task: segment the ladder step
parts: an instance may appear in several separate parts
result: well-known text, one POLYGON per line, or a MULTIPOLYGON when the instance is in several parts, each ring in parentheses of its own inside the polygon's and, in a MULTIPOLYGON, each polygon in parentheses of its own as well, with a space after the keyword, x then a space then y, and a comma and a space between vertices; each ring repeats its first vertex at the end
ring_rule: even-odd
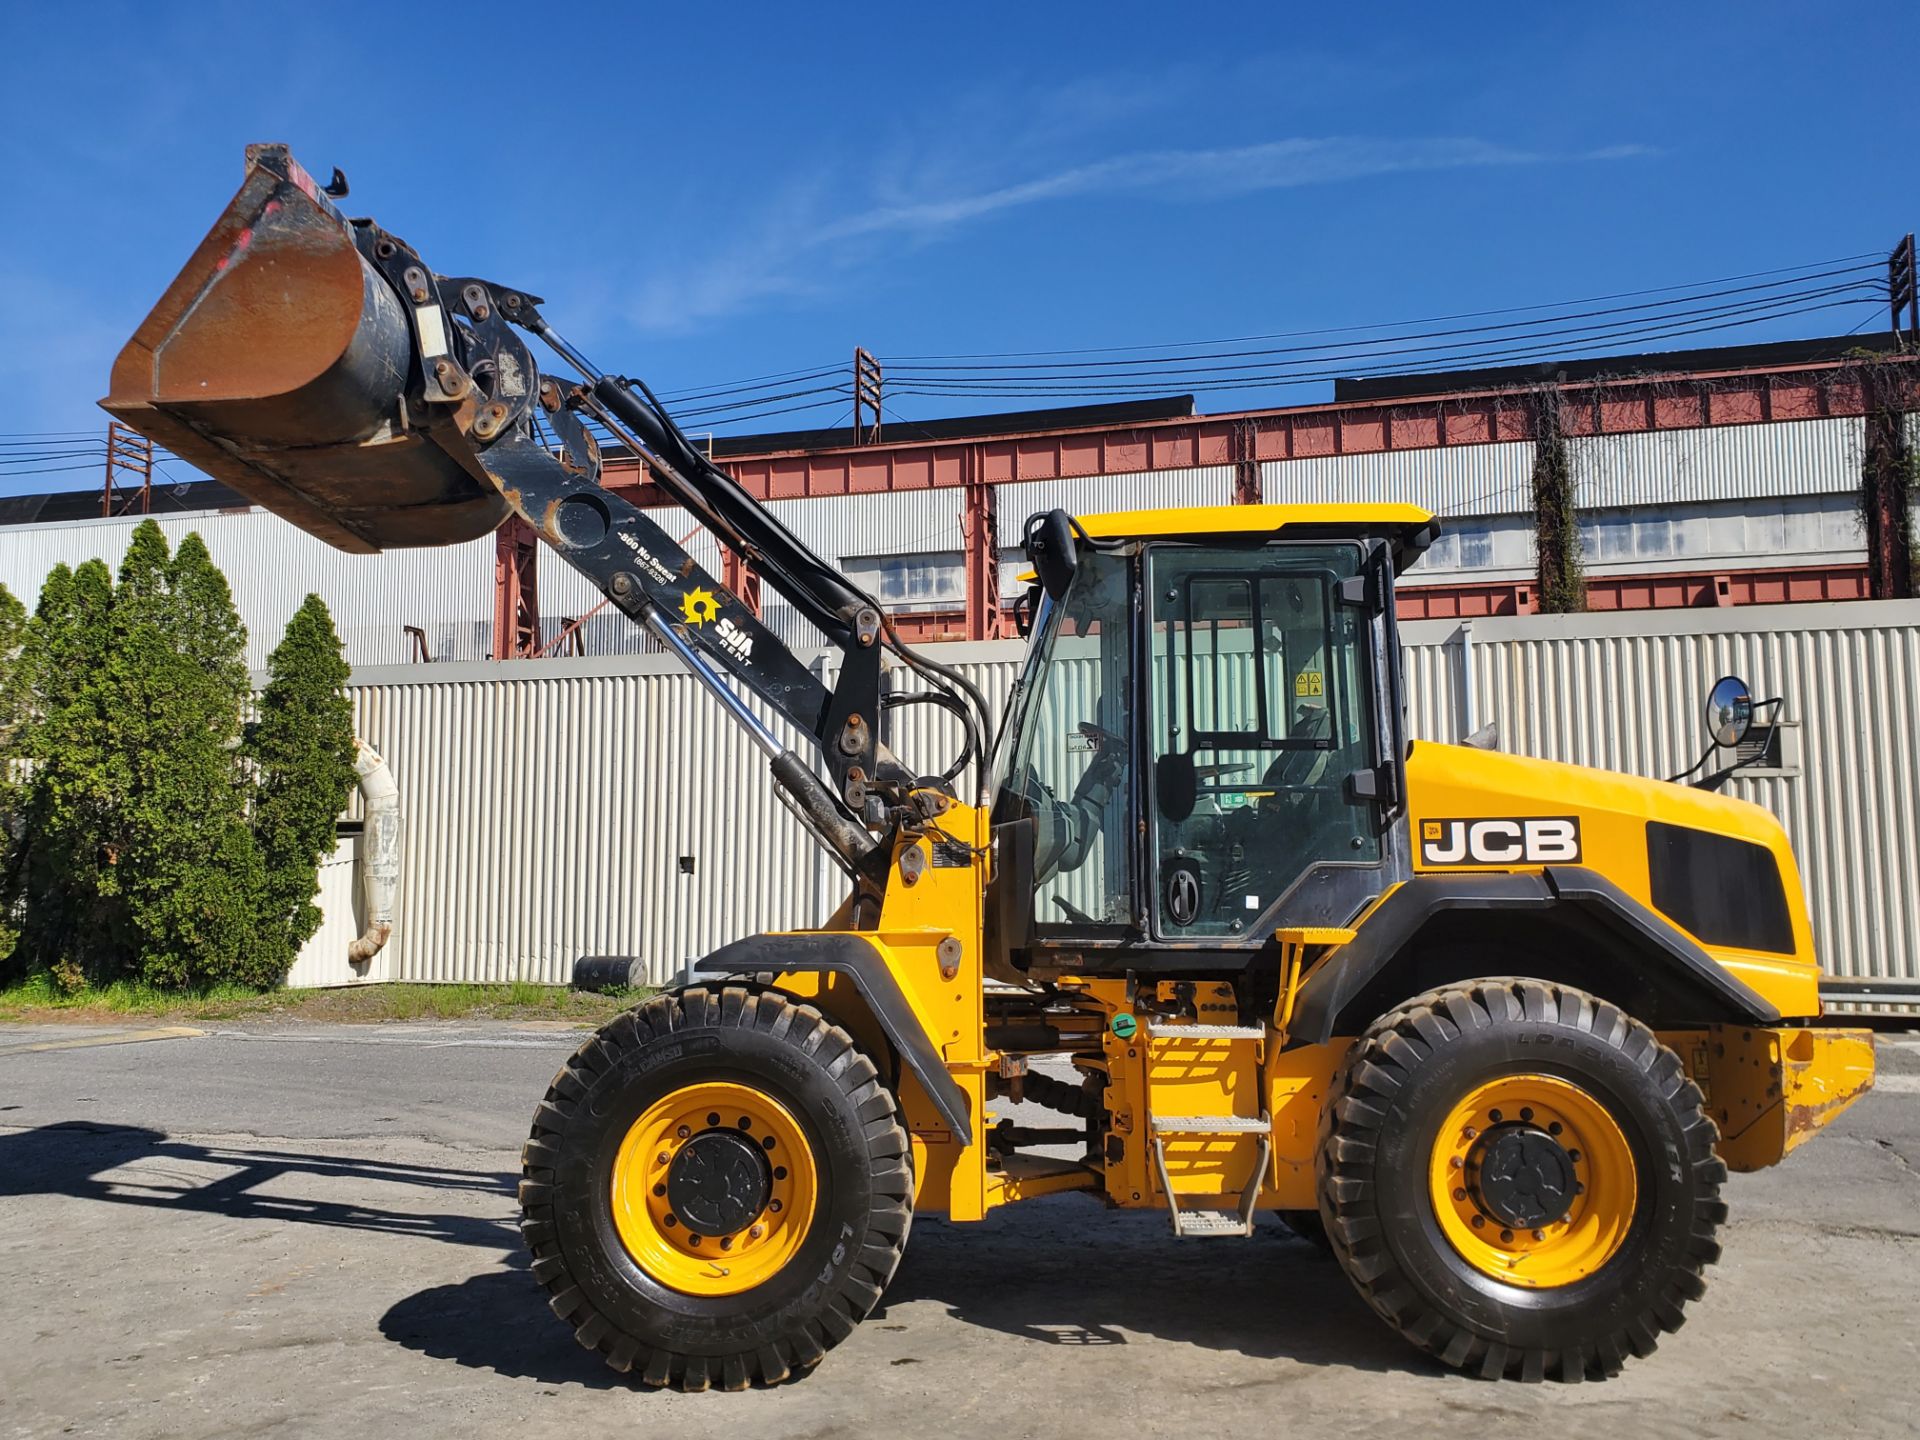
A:
POLYGON ((1224 1236, 1245 1236, 1251 1234, 1253 1227, 1236 1212, 1218 1210, 1194 1209, 1174 1211, 1176 1234, 1181 1238, 1224 1236))
POLYGON ((1270 1129, 1270 1120, 1261 1117, 1223 1116, 1170 1116, 1156 1115, 1152 1117, 1152 1129, 1158 1134, 1222 1134, 1263 1133, 1270 1129))
POLYGON ((1148 1034, 1150 1039, 1171 1040, 1179 1039, 1200 1040, 1257 1040, 1265 1037, 1265 1027, 1200 1024, 1186 1024, 1161 1027, 1150 1027, 1148 1034))

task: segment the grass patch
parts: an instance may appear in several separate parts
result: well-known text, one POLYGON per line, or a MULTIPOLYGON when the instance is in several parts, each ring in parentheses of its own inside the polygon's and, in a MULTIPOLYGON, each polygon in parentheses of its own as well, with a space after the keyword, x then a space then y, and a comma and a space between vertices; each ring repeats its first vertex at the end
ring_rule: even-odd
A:
POLYGON ((46 973, 0 990, 0 1022, 99 1022, 125 1019, 311 1021, 363 1023, 477 1019, 569 1021, 591 1026, 650 994, 645 990, 591 994, 525 982, 496 985, 463 984, 437 985, 395 983, 336 989, 257 992, 242 987, 220 986, 187 994, 124 981, 65 994, 46 973))

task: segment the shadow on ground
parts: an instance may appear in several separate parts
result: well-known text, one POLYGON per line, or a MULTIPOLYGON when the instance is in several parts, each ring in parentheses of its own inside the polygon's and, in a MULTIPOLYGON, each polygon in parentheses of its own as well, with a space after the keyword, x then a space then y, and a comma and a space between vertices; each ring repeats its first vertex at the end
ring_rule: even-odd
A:
MULTIPOLYGON (((934 1216, 916 1221, 905 1260, 881 1305, 866 1323, 911 1331, 929 1324, 919 1306, 931 1303, 952 1319, 1033 1344, 1074 1348, 1125 1346, 1142 1338, 1301 1364, 1440 1375, 1441 1370, 1395 1336, 1365 1307, 1328 1254, 1269 1221, 1252 1240, 1236 1243, 1175 1242, 1162 1215, 1099 1213, 1087 1199, 1063 1197, 1032 1202, 979 1225, 956 1226, 934 1216)), ((383 1335, 434 1358, 548 1384, 629 1385, 578 1346, 546 1310, 544 1294, 522 1269, 492 1272, 423 1291, 394 1305, 380 1320, 383 1335)))
POLYGON ((382 1208, 352 1200, 324 1199, 301 1193, 303 1179, 313 1193, 383 1183, 434 1191, 513 1196, 518 1175, 393 1163, 365 1158, 183 1142, 146 1128, 67 1122, 0 1135, 0 1196, 56 1194, 145 1207, 191 1211, 245 1219, 266 1219, 432 1239, 508 1254, 518 1250, 518 1233, 512 1219, 382 1208))
MULTIPOLYGON (((913 1331, 928 1322, 919 1307, 932 1304, 950 1318, 1031 1344, 1075 1348, 1124 1346, 1141 1337, 1253 1357, 1364 1370, 1440 1373, 1372 1315, 1325 1252, 1268 1219, 1251 1241, 1175 1242, 1162 1215, 1140 1212, 1101 1213, 1086 1197, 1060 1196, 1002 1211, 978 1225, 955 1225, 931 1215, 916 1222, 905 1261, 871 1323, 913 1331)), ((525 1268, 511 1202, 517 1175, 179 1141, 148 1129, 65 1123, 0 1136, 0 1195, 58 1194, 115 1203, 431 1239, 485 1253, 506 1266, 419 1291, 392 1305, 377 1322, 386 1339, 429 1357, 536 1383, 620 1387, 632 1383, 574 1344, 525 1268), (373 1206, 356 1194, 380 1184, 498 1199, 497 1215, 475 1215, 373 1206), (322 1199, 343 1184, 356 1198, 322 1199)))

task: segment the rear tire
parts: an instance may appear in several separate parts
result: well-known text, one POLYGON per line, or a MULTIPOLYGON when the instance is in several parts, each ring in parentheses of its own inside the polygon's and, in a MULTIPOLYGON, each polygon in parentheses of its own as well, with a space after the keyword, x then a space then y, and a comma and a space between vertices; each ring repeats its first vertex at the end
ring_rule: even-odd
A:
POLYGON ((1523 979, 1497 979, 1433 990, 1384 1015, 1356 1042, 1335 1079, 1323 1114, 1318 1163, 1319 1204, 1335 1255, 1369 1305, 1414 1344, 1449 1365, 1490 1378, 1578 1380, 1611 1376, 1683 1323, 1685 1304, 1704 1293, 1703 1270, 1720 1256, 1715 1231, 1727 1214, 1718 1192, 1728 1172, 1714 1151, 1719 1135, 1679 1057, 1618 1008, 1572 988, 1523 979))
POLYGON ((523 1154, 522 1223, 535 1274, 582 1345, 649 1385, 740 1390, 809 1369, 875 1307, 900 1260, 912 1211, 909 1147, 892 1095, 849 1035, 814 1008, 777 993, 730 987, 662 995, 607 1022, 561 1069, 539 1107, 523 1154))

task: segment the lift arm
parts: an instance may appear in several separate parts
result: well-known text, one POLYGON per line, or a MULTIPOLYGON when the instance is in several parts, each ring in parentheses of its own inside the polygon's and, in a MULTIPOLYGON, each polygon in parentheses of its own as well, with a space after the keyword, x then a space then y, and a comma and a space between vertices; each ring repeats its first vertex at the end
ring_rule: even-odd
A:
POLYGON ((544 320, 536 296, 486 281, 437 275, 407 243, 368 220, 348 220, 332 203, 345 180, 323 190, 280 145, 251 146, 242 190, 117 361, 107 409, 259 502, 344 549, 451 543, 487 532, 512 512, 680 659, 751 734, 808 827, 851 868, 873 847, 869 831, 887 826, 921 781, 882 742, 883 673, 882 651, 891 651, 931 688, 918 697, 956 713, 976 757, 989 722, 980 693, 955 672, 916 653, 894 634, 876 602, 813 552, 766 507, 692 445, 645 386, 602 372, 544 320), (600 484, 600 454, 582 416, 594 417, 645 463, 653 479, 841 651, 837 676, 828 684, 644 512, 600 484), (728 678, 744 686, 818 747, 828 785, 741 699, 728 678), (542 375, 522 334, 538 336, 579 374, 576 380, 542 375))

